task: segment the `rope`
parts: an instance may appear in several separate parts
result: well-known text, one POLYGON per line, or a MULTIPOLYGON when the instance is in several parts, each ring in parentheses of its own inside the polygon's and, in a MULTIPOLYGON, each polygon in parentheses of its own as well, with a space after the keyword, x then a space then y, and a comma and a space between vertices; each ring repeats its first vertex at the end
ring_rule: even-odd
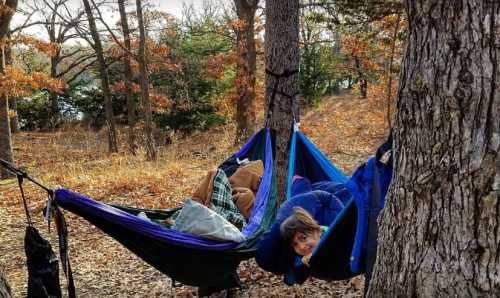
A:
POLYGON ((66 276, 68 284, 68 297, 72 298, 76 297, 76 292, 72 270, 69 258, 67 240, 67 226, 63 214, 54 202, 54 191, 44 186, 43 185, 27 175, 27 173, 21 170, 10 163, 0 158, 0 165, 13 173, 17 176, 19 186, 23 200, 23 204, 25 209, 28 225, 33 226, 26 198, 24 193, 23 184, 25 178, 46 191, 48 195, 48 201, 45 215, 49 225, 49 233, 50 231, 50 219, 52 208, 55 212, 55 219, 59 240, 60 259, 63 267, 63 270, 66 276))
POLYGON ((284 73, 279 74, 275 73, 267 68, 265 71, 267 75, 273 76, 275 79, 274 85, 272 91, 270 101, 269 99, 267 114, 265 123, 265 127, 268 127, 269 122, 272 115, 272 112, 274 108, 274 104, 275 98, 277 94, 288 98, 291 100, 292 114, 295 123, 296 119, 294 105, 294 101, 295 97, 300 93, 298 91, 294 94, 290 95, 278 90, 279 83, 282 78, 287 78, 300 72, 298 69, 294 70, 286 70, 282 72, 284 73))
POLYGON ((29 211, 26 198, 24 193, 23 184, 23 176, 18 174, 17 173, 17 177, 18 183, 23 201, 23 205, 25 210, 28 226, 32 227, 33 226, 30 212, 29 211))
POLYGON ((26 197, 24 192, 23 183, 25 179, 30 181, 41 188, 47 192, 49 199, 50 204, 54 194, 53 191, 32 178, 24 171, 16 167, 10 163, 0 158, 0 165, 11 172, 16 175, 23 202, 23 205, 25 210, 28 226, 32 226, 31 214, 30 214, 26 197))
POLYGON ((54 192, 52 190, 46 187, 40 183, 29 176, 28 176, 26 172, 18 168, 17 168, 10 163, 2 159, 0 159, 0 166, 2 166, 17 176, 22 176, 23 178, 28 180, 46 191, 46 192, 50 193, 54 192))

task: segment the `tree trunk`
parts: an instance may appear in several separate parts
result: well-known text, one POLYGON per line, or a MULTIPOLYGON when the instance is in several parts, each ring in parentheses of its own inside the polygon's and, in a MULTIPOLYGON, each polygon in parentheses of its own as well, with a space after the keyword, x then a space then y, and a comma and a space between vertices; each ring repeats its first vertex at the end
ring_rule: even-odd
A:
POLYGON ((390 58, 388 64, 387 70, 388 80, 386 92, 387 96, 387 113, 386 117, 387 117, 388 128, 391 129, 392 125, 392 121, 391 120, 392 116, 391 107, 392 96, 393 66, 395 51, 397 39, 397 36, 399 32, 399 28, 401 19, 401 15, 402 14, 398 13, 396 23, 394 28, 393 35, 391 41, 391 51, 390 58))
POLYGON ((365 74, 364 73, 361 66, 361 62, 359 57, 355 55, 354 57, 355 63, 356 68, 358 72, 358 78, 360 89, 360 94, 362 98, 367 98, 367 91, 368 85, 365 74))
POLYGON ((236 29, 237 37, 237 48, 238 54, 236 74, 236 86, 238 97, 237 101, 236 120, 237 124, 236 143, 246 140, 255 130, 256 115, 255 112, 255 104, 256 64, 256 49, 254 27, 255 14, 259 0, 235 0, 236 10, 239 20, 243 22, 244 26, 236 29))
POLYGON ((276 169, 278 195, 281 201, 285 196, 289 150, 289 144, 293 126, 293 105, 290 97, 294 97, 298 92, 298 88, 299 80, 298 76, 299 60, 299 0, 276 0, 266 2, 266 24, 265 49, 266 69, 268 73, 266 76, 266 100, 268 103, 268 108, 269 126, 273 131, 275 135, 275 144, 276 156, 275 163, 276 169), (273 96, 275 94, 274 102, 269 103, 273 96), (280 78, 276 75, 282 75, 286 74, 280 78), (277 90, 274 93, 275 85, 277 90))
MULTIPOLYGON (((0 158, 8 162, 13 163, 13 156, 11 138, 11 134, 9 116, 8 110, 9 110, 8 100, 8 96, 0 95, 0 158)), ((2 167, 0 167, 0 179, 8 178, 13 176, 13 174, 2 167)), ((4 69, 3 64, 0 68, 0 73, 3 73, 4 69)), ((3 49, 2 51, 1 58, 3 60, 3 49)))
POLYGON ((4 272, 2 267, 0 267, 0 298, 9 298, 11 297, 11 293, 10 288, 8 283, 4 272))
MULTIPOLYGON (((58 94, 54 91, 50 91, 50 100, 51 104, 50 113, 50 121, 49 126, 52 128, 56 128, 59 121, 59 113, 60 113, 59 109, 58 94)), ((59 52, 58 54, 50 58, 51 63, 50 64, 50 70, 51 78, 57 79, 57 66, 59 62, 59 52)))
POLYGON ((140 75, 141 97, 145 123, 146 145, 147 160, 151 161, 156 159, 156 150, 152 131, 153 127, 152 122, 152 112, 151 105, 149 97, 149 82, 147 66, 146 51, 146 35, 145 28, 143 20, 142 5, 141 0, 136 0, 138 24, 140 33, 139 61, 140 75))
MULTIPOLYGON (((11 133, 15 133, 19 132, 19 125, 17 111, 17 98, 13 96, 12 96, 8 98, 8 107, 10 111, 14 112, 14 114, 10 119, 10 125, 11 133)), ((10 40, 10 34, 8 34, 8 39, 4 45, 5 49, 5 65, 12 65, 12 54, 10 40)))
MULTIPOLYGON (((11 138, 11 131, 10 129, 8 97, 4 95, 0 94, 0 158, 9 162, 13 162, 13 158, 11 138)), ((9 31, 9 26, 13 15, 16 10, 18 2, 17 0, 6 0, 5 2, 1 1, 0 2, 2 4, 9 8, 7 11, 4 7, 2 16, 0 19, 0 41, 2 41, 6 38, 9 31)), ((0 44, 0 74, 4 74, 5 70, 5 49, 3 41, 0 44)), ((4 178, 11 177, 13 174, 3 168, 0 168, 0 178, 4 178)))
MULTIPOLYGON (((137 150, 136 139, 134 130, 136 122, 136 114, 135 102, 133 97, 132 88, 132 75, 131 58, 129 53, 125 53, 124 64, 124 76, 126 88, 126 100, 127 104, 128 124, 128 138, 129 152, 135 156, 137 150)), ((130 32, 128 24, 127 16, 125 8, 125 0, 118 0, 118 4, 120 13, 120 19, 123 33, 124 37, 124 46, 130 53, 131 47, 130 32)))
POLYGON ((8 98, 8 106, 10 111, 14 113, 10 118, 10 125, 11 133, 14 134, 19 132, 19 124, 17 112, 17 98, 13 96, 12 96, 8 98))
POLYGON ((113 113, 112 100, 110 95, 109 86, 109 80, 106 63, 100 38, 90 4, 88 0, 83 0, 85 10, 88 18, 89 26, 90 31, 94 42, 94 49, 96 53, 99 66, 100 75, 102 88, 105 105, 106 120, 108 125, 108 148, 110 152, 118 152, 117 138, 114 117, 113 113))
POLYGON ((409 27, 409 39, 400 78, 394 133, 395 172, 384 211, 381 216, 378 255, 369 292, 369 297, 500 297, 500 150, 500 67, 500 2, 484 0, 455 1, 451 3, 435 0, 407 0, 409 27))

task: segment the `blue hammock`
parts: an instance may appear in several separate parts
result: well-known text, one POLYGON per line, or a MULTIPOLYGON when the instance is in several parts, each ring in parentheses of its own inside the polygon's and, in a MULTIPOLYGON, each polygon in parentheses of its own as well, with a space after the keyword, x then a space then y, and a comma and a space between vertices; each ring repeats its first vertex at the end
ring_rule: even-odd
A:
POLYGON ((115 239, 158 270, 168 275, 173 279, 182 283, 203 288, 210 288, 212 292, 231 287, 238 286, 239 280, 236 273, 236 269, 240 261, 253 257, 259 237, 273 221, 276 210, 276 191, 274 182, 273 159, 271 137, 268 129, 263 129, 252 137, 239 151, 223 163, 220 167, 228 171, 234 170, 238 165, 237 160, 247 158, 251 160, 262 159, 265 170, 256 197, 253 209, 247 225, 242 231, 247 240, 241 243, 209 240, 197 236, 176 231, 154 222, 135 216, 140 212, 145 212, 150 219, 157 220, 168 218, 175 210, 152 210, 115 206, 96 201, 84 196, 65 189, 60 189, 55 192, 55 204, 87 220, 115 239))
POLYGON ((351 278, 362 273, 370 274, 376 250, 377 228, 376 218, 384 204, 384 200, 392 175, 392 160, 385 164, 379 161, 381 156, 391 148, 392 144, 391 138, 383 145, 379 149, 376 156, 371 158, 354 172, 351 178, 346 176, 330 162, 310 140, 302 132, 295 131, 291 139, 287 194, 289 198, 294 194, 292 188, 292 180, 294 175, 305 177, 317 185, 316 189, 321 188, 322 184, 332 189, 324 189, 342 201, 344 207, 340 213, 334 212, 337 207, 323 204, 332 200, 323 200, 316 195, 309 201, 304 201, 301 195, 284 203, 278 212, 276 220, 269 230, 263 235, 259 244, 256 259, 260 267, 276 274, 284 274, 286 284, 302 283, 310 276, 328 280, 341 280, 351 278), (292 207, 298 205, 303 207, 317 218, 319 224, 329 226, 328 230, 324 233, 310 260, 310 267, 303 265, 300 258, 292 253, 290 248, 282 242, 279 229, 280 224, 292 213, 292 207))

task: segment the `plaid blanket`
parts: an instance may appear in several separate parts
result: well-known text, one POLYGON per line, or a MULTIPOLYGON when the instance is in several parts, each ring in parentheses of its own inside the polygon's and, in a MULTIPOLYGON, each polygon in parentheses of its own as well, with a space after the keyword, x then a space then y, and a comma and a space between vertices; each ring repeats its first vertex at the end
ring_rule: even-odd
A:
POLYGON ((243 216, 239 211, 232 198, 232 190, 231 185, 228 178, 223 170, 218 169, 213 181, 213 191, 211 197, 211 209, 213 210, 233 224, 239 228, 242 228, 245 223, 245 220, 243 216))

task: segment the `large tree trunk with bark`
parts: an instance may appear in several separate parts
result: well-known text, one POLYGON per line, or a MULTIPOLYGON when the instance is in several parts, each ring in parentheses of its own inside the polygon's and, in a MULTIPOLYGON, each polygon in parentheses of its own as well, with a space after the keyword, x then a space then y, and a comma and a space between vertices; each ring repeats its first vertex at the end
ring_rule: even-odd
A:
MULTIPOLYGON (((8 96, 0 92, 0 158, 13 163, 13 158, 11 138, 11 134, 9 116, 8 96)), ((4 5, 0 14, 0 75, 3 75, 5 71, 5 39, 8 35, 10 22, 19 2, 16 0, 5 0, 7 1, 0 0, 0 4, 4 5)), ((0 170, 0 178, 12 177, 12 173, 2 168, 0 170)), ((6 90, 0 90, 1 92, 6 90)))
POLYGON ((144 119, 145 123, 146 145, 147 160, 156 160, 156 149, 153 136, 152 112, 150 99, 149 98, 149 80, 147 67, 146 46, 146 35, 143 17, 141 0, 136 0, 138 24, 140 33, 140 41, 138 63, 139 61, 140 75, 141 97, 144 119))
POLYGON ((90 4, 88 0, 83 0, 84 6, 87 16, 89 24, 89 27, 92 37, 94 43, 93 46, 96 53, 99 66, 100 76, 103 95, 105 103, 105 109, 106 119, 108 127, 108 148, 110 152, 118 152, 117 137, 114 117, 113 113, 112 100, 110 95, 109 80, 106 62, 104 57, 102 45, 90 4))
POLYGON ((285 195, 289 149, 289 144, 293 126, 293 110, 292 100, 296 97, 299 87, 298 71, 299 67, 299 0, 277 0, 266 2, 265 62, 266 66, 266 100, 268 104, 269 127, 273 130, 275 137, 276 160, 275 158, 278 195, 281 201, 283 200, 285 195))
POLYGON ((255 131, 256 113, 255 93, 256 75, 256 50, 254 26, 255 20, 255 14, 258 6, 259 0, 235 0, 236 11, 241 24, 236 30, 237 36, 237 52, 238 54, 236 74, 237 103, 236 118, 237 125, 236 142, 238 143, 247 139, 255 131))
POLYGON ((126 89, 127 114, 128 116, 128 138, 129 152, 135 156, 137 150, 136 139, 134 130, 136 122, 136 114, 135 102, 133 97, 132 88, 132 78, 131 55, 130 56, 131 48, 130 30, 129 28, 125 6, 125 0, 118 0, 118 3, 120 15, 120 21, 123 33, 124 39, 124 46, 127 51, 129 51, 125 53, 124 64, 124 77, 126 89))
POLYGON ((496 0, 465 0, 461 1, 407 0, 407 9, 409 24, 409 40, 401 73, 394 132, 395 171, 386 205, 381 217, 378 255, 369 292, 369 297, 500 297, 500 88, 500 2, 496 0))
POLYGON ((9 285, 2 267, 0 267, 0 298, 10 298, 11 296, 11 291, 9 285))

